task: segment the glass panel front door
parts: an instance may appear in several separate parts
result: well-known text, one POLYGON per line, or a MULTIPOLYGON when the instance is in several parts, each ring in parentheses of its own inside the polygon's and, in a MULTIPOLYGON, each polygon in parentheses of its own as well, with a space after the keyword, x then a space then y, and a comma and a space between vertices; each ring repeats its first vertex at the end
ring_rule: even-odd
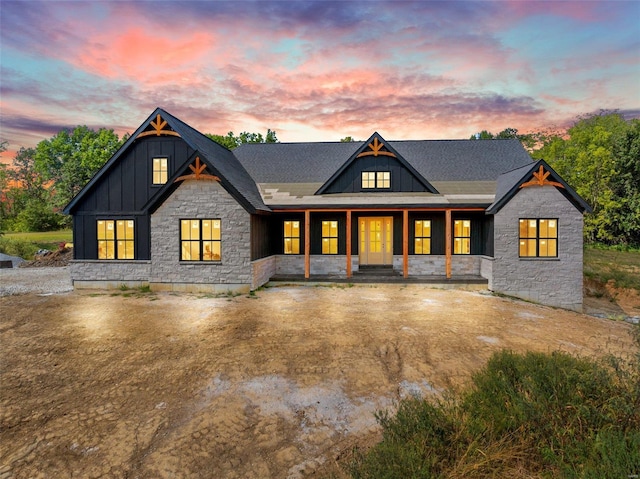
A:
POLYGON ((390 265, 393 263, 392 226, 392 217, 365 217, 360 219, 359 231, 360 237, 359 261, 361 265, 390 265))

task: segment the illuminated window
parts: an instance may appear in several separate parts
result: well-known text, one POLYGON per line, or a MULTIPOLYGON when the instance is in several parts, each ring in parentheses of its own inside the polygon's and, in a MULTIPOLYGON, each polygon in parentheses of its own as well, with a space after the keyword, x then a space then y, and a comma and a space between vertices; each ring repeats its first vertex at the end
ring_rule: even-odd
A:
POLYGON ((167 169, 168 159, 166 158, 153 158, 153 185, 165 184, 168 179, 168 167, 167 169))
POLYGON ((338 221, 322 221, 322 254, 338 254, 338 221))
POLYGON ((390 172, 376 172, 376 188, 390 188, 390 172))
POLYGON ((181 261, 221 261, 221 221, 218 219, 183 219, 181 222, 181 261))
POLYGON ((470 220, 454 220, 454 242, 453 249, 454 254, 470 254, 470 242, 471 232, 470 234, 471 227, 470 220))
POLYGON ((284 254, 300 254, 300 221, 284 221, 284 254))
POLYGON ((557 219, 519 219, 519 257, 557 257, 557 219))
POLYGON ((415 254, 431 254, 431 220, 415 220, 415 254))
POLYGON ((380 172, 362 172, 362 189, 372 189, 377 188, 386 189, 390 188, 390 172, 386 171, 382 171, 380 172))
POLYGON ((362 188, 364 189, 368 189, 375 188, 375 172, 362 172, 362 188))
POLYGON ((122 220, 97 220, 98 259, 134 259, 134 221, 129 219, 122 220))

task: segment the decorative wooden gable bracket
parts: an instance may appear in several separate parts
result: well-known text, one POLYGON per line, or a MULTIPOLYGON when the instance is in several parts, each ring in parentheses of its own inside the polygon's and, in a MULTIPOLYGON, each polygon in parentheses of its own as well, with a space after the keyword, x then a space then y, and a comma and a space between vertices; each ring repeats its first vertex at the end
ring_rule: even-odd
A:
POLYGON ((201 164, 200 158, 196 156, 195 165, 189 165, 189 167, 193 172, 193 174, 185 175, 179 177, 174 180, 174 183, 180 181, 190 179, 199 180, 216 181, 220 182, 220 178, 214 175, 207 174, 202 172, 206 169, 206 164, 201 164))
POLYGON ((373 142, 368 145, 371 151, 364 151, 357 155, 357 157, 370 156, 372 155, 376 157, 380 155, 385 156, 394 157, 395 159, 396 155, 389 151, 383 151, 384 143, 380 142, 376 136, 373 141, 373 142))
POLYGON ((554 186, 561 188, 565 188, 561 183, 547 180, 551 172, 549 171, 545 171, 543 165, 540 166, 537 172, 533 172, 533 179, 520 185, 520 189, 521 188, 532 186, 543 186, 547 185, 554 186))
POLYGON ((153 127, 153 130, 143 131, 135 138, 139 138, 147 136, 159 136, 163 135, 180 137, 180 133, 164 128, 168 126, 167 121, 162 119, 160 114, 157 114, 156 120, 150 122, 150 126, 153 127))

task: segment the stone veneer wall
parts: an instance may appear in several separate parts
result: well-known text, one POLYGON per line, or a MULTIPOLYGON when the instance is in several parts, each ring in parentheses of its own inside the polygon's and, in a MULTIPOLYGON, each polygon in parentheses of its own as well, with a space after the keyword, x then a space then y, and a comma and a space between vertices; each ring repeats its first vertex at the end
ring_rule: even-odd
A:
POLYGON ((490 288, 494 291, 553 306, 581 311, 583 298, 583 216, 554 186, 534 186, 521 189, 494 217, 494 255, 490 288), (558 218, 558 258, 519 258, 519 218, 558 218))
MULTIPOLYGON (((310 255, 310 275, 346 275, 346 255, 310 255)), ((299 275, 304 274, 304 255, 276 255, 276 274, 283 275, 299 275)), ((359 260, 357 256, 353 255, 351 259, 352 268, 352 272, 358 271, 359 265, 359 260)))
POLYGON ((75 260, 70 263, 70 271, 73 282, 75 288, 117 288, 124 284, 128 287, 137 287, 148 283, 151 265, 150 261, 139 261, 117 260, 113 261, 97 260, 75 260))
POLYGON ((251 289, 256 289, 268 282, 271 277, 276 273, 276 256, 271 256, 252 261, 252 280, 251 289))
POLYGON ((280 275, 297 274, 304 274, 305 269, 304 262, 304 255, 286 255, 276 255, 276 274, 280 275))
POLYGON ((310 255, 310 275, 342 275, 346 276, 346 255, 310 255))
POLYGON ((227 290, 250 289, 253 279, 250 257, 250 215, 218 182, 186 180, 175 191, 151 216, 151 257, 152 261, 149 282, 157 289, 167 289, 193 291, 198 289, 227 290), (180 219, 204 219, 221 219, 221 262, 200 262, 180 261, 180 219), (192 285, 212 285, 208 288, 196 288, 192 285))

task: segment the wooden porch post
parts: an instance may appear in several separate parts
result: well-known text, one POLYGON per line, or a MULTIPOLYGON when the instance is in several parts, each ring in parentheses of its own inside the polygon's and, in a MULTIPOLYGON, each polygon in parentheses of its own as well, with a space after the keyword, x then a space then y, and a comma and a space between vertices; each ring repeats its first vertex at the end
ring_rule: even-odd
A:
POLYGON ((446 256, 445 260, 446 276, 449 279, 451 276, 451 258, 452 250, 451 252, 452 244, 452 229, 451 210, 447 208, 445 212, 446 219, 445 223, 446 235, 446 243, 445 252, 446 256))
POLYGON ((305 257, 304 261, 305 267, 305 279, 309 279, 310 275, 310 211, 306 209, 304 213, 305 215, 304 219, 305 229, 304 252, 305 257))
POLYGON ((403 212, 403 277, 408 278, 408 260, 409 238, 409 231, 408 214, 408 210, 404 209, 403 212))
POLYGON ((347 278, 351 278, 352 274, 351 256, 352 244, 352 227, 351 222, 352 218, 351 214, 351 210, 347 210, 346 213, 346 274, 347 278))

